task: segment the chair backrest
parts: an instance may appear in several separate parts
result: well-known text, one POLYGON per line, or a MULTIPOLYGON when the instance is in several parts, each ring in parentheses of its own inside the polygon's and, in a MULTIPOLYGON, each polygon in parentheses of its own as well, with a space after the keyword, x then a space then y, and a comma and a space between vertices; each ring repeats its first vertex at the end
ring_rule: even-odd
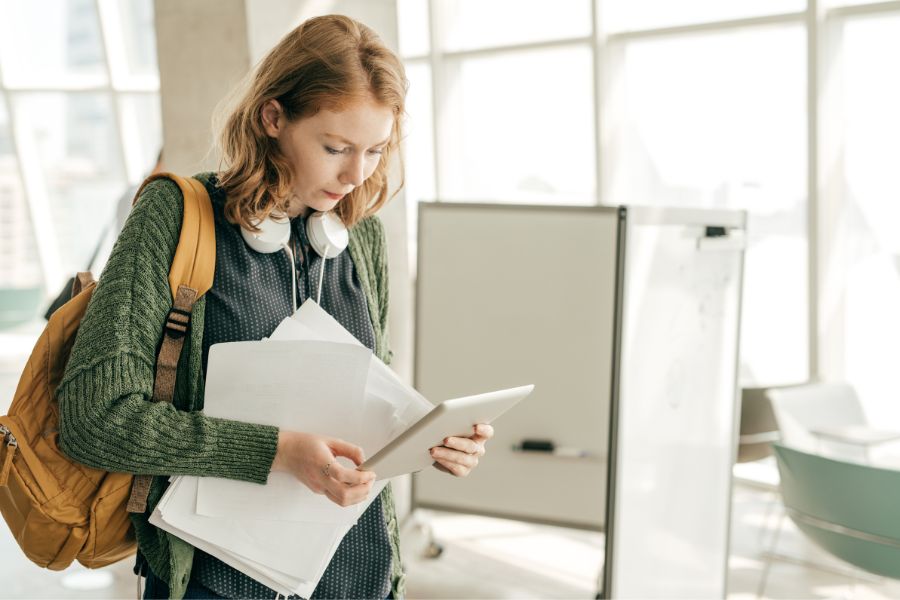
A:
POLYGON ((812 540, 834 555, 864 570, 900 580, 900 520, 897 516, 900 505, 900 472, 822 456, 775 444, 773 448, 779 468, 783 501, 788 513, 799 528, 812 540))
POLYGON ((780 440, 780 434, 767 393, 770 388, 756 387, 741 387, 741 411, 737 461, 739 463, 756 461, 772 455, 771 443, 780 440))
MULTIPOLYGON (((849 425, 866 425, 866 419, 857 395, 853 387, 844 383, 815 383, 799 386, 768 389, 767 394, 781 434, 781 441, 788 446, 809 451, 817 451, 821 453, 825 449, 810 431, 822 427, 849 425)), ((843 449, 838 454, 846 454, 847 450, 843 449)))

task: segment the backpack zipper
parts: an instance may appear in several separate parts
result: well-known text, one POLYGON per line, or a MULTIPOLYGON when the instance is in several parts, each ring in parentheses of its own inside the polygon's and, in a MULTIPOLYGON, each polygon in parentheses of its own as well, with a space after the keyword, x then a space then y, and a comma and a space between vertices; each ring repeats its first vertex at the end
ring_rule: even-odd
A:
POLYGON ((13 457, 14 457, 18 444, 17 439, 7 426, 0 425, 0 432, 6 442, 7 449, 6 456, 3 463, 2 469, 0 469, 0 487, 6 487, 8 480, 8 476, 11 469, 13 457))

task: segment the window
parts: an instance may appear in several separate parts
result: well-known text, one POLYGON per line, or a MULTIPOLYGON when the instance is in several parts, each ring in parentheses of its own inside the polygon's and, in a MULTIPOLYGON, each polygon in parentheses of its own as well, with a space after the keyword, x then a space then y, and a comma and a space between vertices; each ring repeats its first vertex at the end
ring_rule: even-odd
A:
POLYGON ((746 384, 788 383, 806 380, 808 369, 808 286, 806 158, 806 59, 804 30, 799 25, 789 24, 687 35, 640 38, 622 41, 614 53, 622 58, 612 69, 609 105, 622 108, 609 114, 604 203, 739 209, 748 210, 748 241, 745 262, 741 341, 741 380, 746 384))
POLYGON ((874 422, 896 422, 900 417, 896 403, 891 401, 900 391, 896 368, 900 354, 900 225, 900 180, 896 175, 900 157, 900 80, 890 75, 894 70, 894 58, 900 51, 900 11, 885 15, 851 14, 835 16, 834 29, 840 32, 839 61, 834 66, 833 75, 836 82, 833 136, 837 139, 833 147, 836 162, 833 174, 834 188, 828 201, 831 276, 825 279, 827 301, 823 315, 824 328, 836 351, 836 367, 859 391, 861 398, 878 400, 867 405, 868 417, 874 422))
POLYGON ((415 248, 417 201, 434 200, 591 204, 596 202, 596 125, 593 95, 592 10, 590 0, 572 0, 554 4, 551 11, 544 0, 493 0, 487 3, 473 0, 398 0, 399 43, 411 84, 407 109, 409 134, 405 142, 407 196, 410 200, 410 242, 415 248))

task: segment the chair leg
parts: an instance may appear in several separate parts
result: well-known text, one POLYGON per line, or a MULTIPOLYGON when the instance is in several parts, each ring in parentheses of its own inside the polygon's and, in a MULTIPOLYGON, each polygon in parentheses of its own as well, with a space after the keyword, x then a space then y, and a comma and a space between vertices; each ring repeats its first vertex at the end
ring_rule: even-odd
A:
POLYGON ((412 511, 405 516, 401 522, 400 527, 401 532, 405 530, 409 527, 413 527, 417 531, 424 535, 427 542, 426 548, 423 553, 423 558, 435 559, 441 556, 444 549, 443 545, 438 542, 435 537, 433 528, 429 520, 425 519, 416 511, 412 511))
POLYGON ((781 533, 784 527, 785 521, 787 518, 787 513, 782 511, 776 523, 776 526, 771 536, 769 544, 763 544, 763 553, 774 554, 776 553, 776 547, 781 533))
POLYGON ((781 509, 780 495, 776 492, 771 492, 771 500, 767 505, 765 514, 763 518, 763 525, 760 529, 759 540, 760 547, 765 547, 764 540, 765 537, 768 532, 769 523, 773 513, 782 512, 778 522, 778 527, 783 526, 784 512, 779 510, 781 509))
POLYGON ((786 515, 784 513, 778 522, 778 526, 774 532, 772 542, 770 546, 770 551, 763 553, 764 563, 763 571, 757 593, 757 598, 763 598, 764 596, 767 581, 773 560, 774 552, 777 548, 778 541, 781 533, 786 515))

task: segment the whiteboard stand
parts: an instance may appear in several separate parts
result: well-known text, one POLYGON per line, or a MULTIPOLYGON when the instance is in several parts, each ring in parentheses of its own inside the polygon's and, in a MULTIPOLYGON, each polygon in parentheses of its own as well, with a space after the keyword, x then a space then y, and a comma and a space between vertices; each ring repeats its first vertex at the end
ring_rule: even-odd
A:
POLYGON ((732 486, 732 466, 735 462, 739 421, 738 354, 746 216, 744 212, 628 208, 620 269, 615 361, 610 440, 610 475, 603 596, 610 598, 723 598, 726 593, 732 486))

